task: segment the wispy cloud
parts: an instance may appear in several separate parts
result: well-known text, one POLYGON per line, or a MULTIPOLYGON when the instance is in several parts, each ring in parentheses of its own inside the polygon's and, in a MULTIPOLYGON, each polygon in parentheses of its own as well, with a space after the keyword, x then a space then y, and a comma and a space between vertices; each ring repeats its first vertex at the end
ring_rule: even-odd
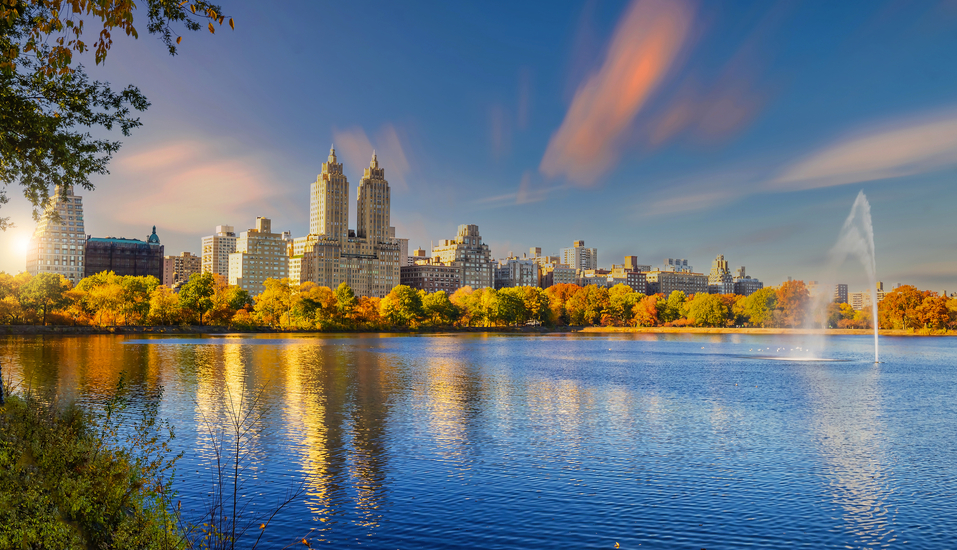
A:
POLYGON ((957 164, 957 111, 918 120, 901 121, 887 126, 882 129, 861 132, 831 144, 808 156, 785 167, 776 178, 772 179, 765 187, 770 191, 795 191, 885 179, 929 172, 957 164))
POLYGON ((520 180, 518 188, 516 192, 501 194, 482 198, 475 201, 475 204, 483 205, 490 208, 533 203, 545 200, 550 193, 567 188, 567 185, 559 185, 547 186, 537 182, 534 174, 530 171, 526 171, 520 180))
POLYGON ((591 185, 616 162, 625 135, 635 117, 675 63, 688 38, 692 20, 691 6, 682 0, 636 0, 630 6, 615 31, 602 67, 579 87, 562 124, 552 136, 538 169, 548 177, 564 176, 579 185, 591 185))
MULTIPOLYGON (((374 150, 377 155, 380 167, 385 169, 386 178, 389 182, 391 187, 399 191, 408 191, 407 177, 410 172, 410 164, 398 130, 391 124, 385 124, 374 134, 374 140, 370 138, 362 127, 354 127, 343 130, 334 129, 333 136, 337 154, 342 157, 346 176, 358 178, 369 165, 374 150)), ((358 179, 352 183, 358 184, 358 179)))

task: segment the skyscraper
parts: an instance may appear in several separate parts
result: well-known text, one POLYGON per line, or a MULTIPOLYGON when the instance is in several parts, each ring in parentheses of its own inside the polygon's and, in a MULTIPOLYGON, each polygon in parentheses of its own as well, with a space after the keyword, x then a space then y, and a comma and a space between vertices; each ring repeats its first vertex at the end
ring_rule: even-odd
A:
POLYGON ((290 278, 300 283, 308 281, 335 289, 342 282, 347 283, 357 296, 372 296, 383 297, 400 283, 400 262, 401 240, 394 237, 394 231, 390 224, 390 192, 384 169, 380 167, 375 152, 360 182, 357 203, 358 218, 356 231, 348 229, 348 182, 333 148, 310 190, 310 235, 293 240, 291 256, 288 261, 290 278))
POLYGON ((40 273, 49 272, 60 274, 75 284, 84 277, 86 236, 84 228, 82 198, 74 193, 72 187, 64 189, 57 187, 50 199, 40 220, 31 238, 27 256, 27 271, 34 276, 40 273))

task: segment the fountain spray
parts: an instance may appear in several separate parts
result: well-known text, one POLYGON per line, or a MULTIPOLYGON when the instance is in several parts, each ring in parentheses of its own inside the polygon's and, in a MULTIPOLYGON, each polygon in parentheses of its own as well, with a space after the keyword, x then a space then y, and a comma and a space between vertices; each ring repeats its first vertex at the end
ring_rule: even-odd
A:
POLYGON ((878 332, 879 328, 877 298, 876 294, 877 284, 875 250, 872 224, 869 204, 862 189, 858 195, 842 228, 837 242, 830 252, 831 259, 835 264, 844 262, 849 256, 854 256, 863 264, 870 283, 871 290, 874 294, 872 301, 872 322, 874 333, 875 363, 879 363, 878 332))

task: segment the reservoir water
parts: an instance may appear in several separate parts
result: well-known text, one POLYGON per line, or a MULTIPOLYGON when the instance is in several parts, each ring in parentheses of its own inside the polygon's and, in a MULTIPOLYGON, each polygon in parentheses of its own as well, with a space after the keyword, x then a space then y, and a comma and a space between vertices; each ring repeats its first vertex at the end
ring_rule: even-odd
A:
POLYGON ((957 338, 881 338, 881 364, 873 364, 873 340, 863 336, 830 336, 812 355, 837 361, 799 361, 810 342, 796 336, 614 334, 610 335, 294 335, 187 337, 104 336, 3 338, 0 347, 4 378, 26 387, 51 390, 94 406, 112 392, 121 371, 126 373, 137 408, 153 402, 176 429, 175 449, 186 451, 177 468, 177 491, 187 514, 200 509, 210 487, 213 454, 209 428, 222 426, 230 406, 243 398, 261 417, 246 448, 250 455, 241 493, 252 515, 266 511, 294 485, 306 481, 303 497, 281 513, 267 530, 265 547, 280 548, 306 536, 313 546, 389 548, 614 548, 688 549, 765 548, 951 548, 957 535, 957 338))

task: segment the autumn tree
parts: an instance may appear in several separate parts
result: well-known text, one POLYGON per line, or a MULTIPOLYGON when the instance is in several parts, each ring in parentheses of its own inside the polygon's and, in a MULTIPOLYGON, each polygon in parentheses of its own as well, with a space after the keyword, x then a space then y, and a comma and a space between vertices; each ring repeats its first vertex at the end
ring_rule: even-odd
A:
POLYGON ((608 290, 608 306, 604 315, 606 317, 602 321, 602 325, 623 326, 628 325, 633 316, 633 310, 635 306, 640 300, 644 298, 644 295, 633 291, 629 286, 619 283, 608 290))
POLYGON ((545 290, 546 294, 549 299, 550 320, 553 325, 568 325, 572 323, 567 309, 567 303, 578 291, 581 287, 575 284, 562 283, 551 286, 545 290))
POLYGON ((939 330, 947 328, 949 321, 949 311, 947 305, 947 298, 934 295, 927 295, 915 310, 917 321, 923 328, 928 329, 939 330))
MULTIPOLYGON (((70 1, 54 0, 8 0, 0 3, 0 171, 0 204, 7 202, 2 187, 19 182, 37 220, 53 189, 58 186, 64 195, 70 186, 93 190, 90 175, 107 173, 107 164, 121 143, 104 138, 105 133, 117 127, 125 137, 142 123, 131 112, 144 110, 150 105, 138 88, 131 86, 115 92, 109 84, 90 80, 83 65, 74 60, 74 55, 93 50, 96 64, 103 63, 113 43, 113 33, 117 31, 133 38, 139 37, 133 16, 146 19, 147 32, 159 35, 172 55, 181 39, 175 29, 199 30, 203 21, 210 32, 226 21, 220 7, 203 0, 146 0, 140 9, 132 2, 70 1), (88 41, 83 32, 100 30, 93 41, 88 41)), ((9 226, 9 218, 0 218, 0 231, 9 226)))
POLYGON ((168 287, 164 285, 159 285, 152 293, 149 300, 149 310, 148 317, 152 323, 163 325, 172 325, 179 319, 180 313, 180 305, 178 296, 168 287))
POLYGON ((340 324, 347 327, 352 327, 354 311, 358 303, 358 301, 353 291, 346 282, 342 282, 337 288, 335 292, 336 302, 336 310, 340 324))
POLYGON ((393 288, 387 296, 380 302, 380 309, 382 317, 393 326, 404 328, 413 327, 423 316, 422 298, 418 291, 405 285, 400 285, 393 288))
POLYGON ((20 293, 20 302, 26 308, 31 308, 41 313, 41 324, 46 325, 47 315, 53 310, 63 307, 69 302, 65 294, 71 287, 70 282, 58 274, 43 272, 32 278, 22 289, 20 293))
POLYGON ((910 285, 904 285, 884 294, 884 298, 878 303, 878 310, 879 326, 883 328, 904 329, 917 328, 921 325, 917 310, 929 292, 923 292, 910 285))
POLYGON ((683 309, 687 298, 685 292, 678 290, 674 290, 663 303, 659 299, 658 306, 658 315, 660 323, 671 323, 681 318, 683 309))
POLYGON ((278 326, 283 323, 283 319, 293 308, 294 291, 291 287, 289 279, 280 279, 268 278, 263 282, 264 290, 255 297, 254 310, 257 316, 265 325, 278 326))
POLYGON ((810 301, 810 294, 804 282, 799 280, 785 281, 777 290, 776 294, 777 302, 777 309, 780 313, 782 323, 786 326, 794 328, 803 325, 810 301))
POLYGON ((658 326, 659 322, 657 305, 661 295, 650 295, 640 299, 633 308, 633 315, 631 321, 632 325, 638 327, 651 327, 658 326))

